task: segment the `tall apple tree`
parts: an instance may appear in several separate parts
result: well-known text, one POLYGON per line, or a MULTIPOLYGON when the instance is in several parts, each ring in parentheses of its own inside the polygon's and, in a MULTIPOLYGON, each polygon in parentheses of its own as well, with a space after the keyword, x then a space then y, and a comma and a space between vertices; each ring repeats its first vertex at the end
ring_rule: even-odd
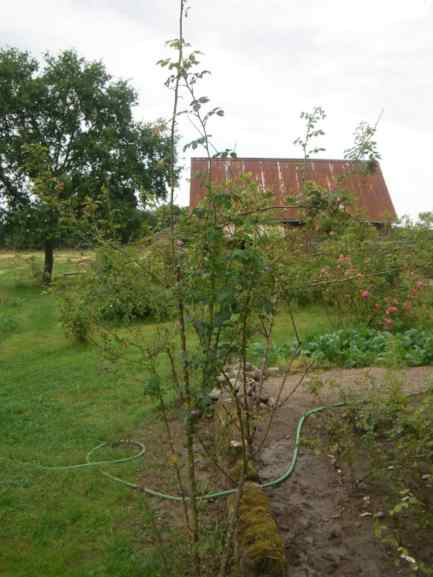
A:
POLYGON ((65 51, 56 56, 46 55, 42 64, 26 52, 9 47, 0 51, 0 207, 4 220, 20 235, 26 235, 43 247, 45 253, 44 278, 47 283, 52 279, 55 244, 73 234, 73 229, 84 222, 85 206, 93 205, 93 218, 103 215, 102 206, 109 206, 115 230, 122 241, 127 241, 137 221, 137 202, 165 197, 170 163, 170 148, 165 126, 162 122, 145 123, 134 120, 133 109, 137 104, 137 95, 128 82, 112 79, 101 62, 88 62, 73 51, 65 51))

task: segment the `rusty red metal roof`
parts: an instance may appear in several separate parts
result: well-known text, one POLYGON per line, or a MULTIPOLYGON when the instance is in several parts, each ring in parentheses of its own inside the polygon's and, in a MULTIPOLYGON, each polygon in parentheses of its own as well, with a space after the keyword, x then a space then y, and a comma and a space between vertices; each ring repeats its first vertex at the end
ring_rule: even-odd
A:
MULTIPOLYGON (((288 196, 296 197, 301 191, 304 166, 304 159, 250 158, 207 159, 194 157, 191 162, 190 208, 195 208, 206 193, 203 176, 208 174, 209 161, 212 184, 227 185, 231 182, 248 173, 256 180, 262 189, 273 193, 277 205, 284 205, 288 196)), ((355 208, 363 213, 369 221, 378 223, 396 219, 397 216, 379 164, 371 174, 360 174, 353 162, 345 160, 308 160, 305 166, 305 180, 313 181, 332 191, 340 182, 340 186, 352 194, 355 208)), ((281 219, 291 221, 300 221, 296 208, 285 209, 281 219)))

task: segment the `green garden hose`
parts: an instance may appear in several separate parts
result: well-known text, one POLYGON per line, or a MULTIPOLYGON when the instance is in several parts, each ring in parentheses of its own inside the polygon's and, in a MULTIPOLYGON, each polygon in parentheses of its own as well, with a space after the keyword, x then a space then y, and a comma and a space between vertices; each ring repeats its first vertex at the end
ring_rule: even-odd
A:
MULTIPOLYGON (((306 419, 312 415, 319 413, 325 410, 330 410, 344 406, 346 402, 341 402, 336 404, 325 406, 321 406, 305 411, 298 421, 295 434, 295 446, 290 464, 286 470, 278 478, 259 485, 263 488, 276 487, 288 480, 295 471, 299 455, 302 430, 306 419)), ((104 476, 127 487, 135 489, 148 495, 162 499, 180 502, 186 500, 190 500, 190 497, 183 497, 160 492, 152 489, 146 488, 113 475, 105 471, 101 471, 104 476)), ((143 449, 138 454, 131 457, 114 461, 90 461, 91 454, 103 447, 106 443, 102 443, 94 448, 87 454, 86 463, 79 465, 64 467, 46 468, 44 469, 65 470, 88 466, 92 466, 104 464, 112 464, 135 460, 142 456, 144 452, 144 447, 141 443, 128 441, 129 444, 134 444, 139 446, 143 449)), ((198 496, 197 500, 210 500, 231 495, 237 492, 236 488, 212 492, 198 496)))
POLYGON ((305 411, 299 420, 296 428, 295 439, 295 446, 291 462, 288 468, 281 476, 274 480, 266 482, 261 485, 264 488, 278 486, 289 478, 294 473, 298 459, 300 447, 301 435, 302 430, 305 420, 310 416, 321 412, 325 410, 339 408, 347 404, 344 402, 340 402, 335 404, 326 406, 321 406, 305 411))
POLYGON ((94 452, 107 445, 106 441, 101 443, 89 451, 87 455, 86 462, 84 463, 73 465, 51 466, 46 466, 38 465, 37 467, 42 470, 53 471, 64 471, 98 466, 124 463, 135 460, 136 460, 145 454, 145 448, 143 444, 137 441, 125 440, 127 441, 121 440, 111 446, 117 446, 123 444, 128 444, 137 446, 140 450, 138 453, 132 456, 113 460, 90 461, 89 457, 94 452))

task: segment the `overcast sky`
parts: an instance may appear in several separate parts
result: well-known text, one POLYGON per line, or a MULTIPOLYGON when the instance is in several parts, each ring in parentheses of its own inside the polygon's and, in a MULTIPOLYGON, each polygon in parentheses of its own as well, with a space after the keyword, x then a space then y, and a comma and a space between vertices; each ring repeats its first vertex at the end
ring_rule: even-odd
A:
MULTIPOLYGON (((215 120, 211 130, 217 148, 234 147, 239 156, 296 157, 300 154, 292 142, 302 131, 299 113, 318 105, 324 107, 328 115, 323 127, 326 133, 320 144, 327 148, 322 157, 339 158, 351 144, 354 128, 362 120, 374 123, 383 111, 378 130, 378 142, 382 157, 382 169, 399 216, 432 210, 433 163, 432 159, 433 111, 433 0, 242 0, 191 0, 191 11, 185 27, 186 39, 205 53, 202 62, 213 74, 200 91, 225 110, 226 117, 215 120)), ((85 58, 102 60, 112 76, 129 79, 139 92, 140 102, 136 116, 149 121, 170 116, 171 95, 163 85, 166 73, 155 65, 157 60, 168 55, 164 42, 176 36, 178 0, 3 0, 1 4, 0 41, 3 45, 27 49, 35 55, 74 47, 85 58)), ((177 197, 181 204, 188 203, 188 184, 184 182, 177 197)), ((186 123, 182 128, 187 140, 194 136, 193 127, 186 123)))

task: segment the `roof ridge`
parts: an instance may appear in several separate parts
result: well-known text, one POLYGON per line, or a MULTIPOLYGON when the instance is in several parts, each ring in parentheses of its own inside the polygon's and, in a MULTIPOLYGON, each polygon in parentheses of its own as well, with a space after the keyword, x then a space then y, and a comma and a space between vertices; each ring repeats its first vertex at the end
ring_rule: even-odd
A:
MULTIPOLYGON (((229 157, 225 158, 219 157, 217 158, 211 158, 210 161, 221 161, 234 160, 243 161, 247 160, 258 161, 284 161, 299 162, 303 162, 306 160, 302 158, 295 158, 273 157, 237 157, 233 158, 229 157)), ((355 162, 355 160, 346 159, 326 158, 310 158, 305 161, 310 162, 337 162, 348 163, 355 162)), ((194 160, 200 160, 206 161, 210 160, 206 157, 191 157, 191 161, 194 160)), ((359 162, 368 162, 368 160, 363 160, 359 162)))

